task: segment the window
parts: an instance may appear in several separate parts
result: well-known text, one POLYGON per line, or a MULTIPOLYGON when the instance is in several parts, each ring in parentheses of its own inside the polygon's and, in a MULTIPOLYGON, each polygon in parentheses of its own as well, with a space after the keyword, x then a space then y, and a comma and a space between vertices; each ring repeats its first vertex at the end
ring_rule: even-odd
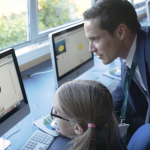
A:
POLYGON ((134 5, 139 4, 146 1, 147 0, 134 0, 133 3, 134 5))
POLYGON ((83 12, 87 9, 91 7, 91 0, 38 0, 38 17, 39 27, 39 31, 41 31, 58 26, 75 21, 76 21, 83 18, 82 15, 83 12))
POLYGON ((68 24, 69 23, 75 23, 75 21, 79 21, 83 18, 82 14, 86 9, 91 7, 92 3, 95 0, 0 0, 0 51, 9 47, 13 47, 16 49, 26 46, 48 39, 48 34, 53 31, 51 30, 55 27, 60 28, 62 24, 63 26, 68 24))
MULTIPOLYGON (((48 34, 53 31, 62 28, 71 24, 74 24, 82 20, 82 13, 87 9, 91 7, 97 0, 0 0, 0 51, 9 47, 14 47, 16 50, 33 44, 48 40, 48 34)), ((129 0, 134 6, 136 8, 141 8, 144 4, 145 6, 145 0, 129 0)), ((141 11, 141 13, 145 12, 145 8, 139 11, 141 11)))
POLYGON ((131 3, 135 8, 136 9, 140 8, 144 6, 145 6, 147 0, 129 0, 131 3))
POLYGON ((0 0, 0 50, 13 46, 23 43, 27 42, 28 40, 28 30, 27 26, 28 22, 27 15, 27 0, 0 0))

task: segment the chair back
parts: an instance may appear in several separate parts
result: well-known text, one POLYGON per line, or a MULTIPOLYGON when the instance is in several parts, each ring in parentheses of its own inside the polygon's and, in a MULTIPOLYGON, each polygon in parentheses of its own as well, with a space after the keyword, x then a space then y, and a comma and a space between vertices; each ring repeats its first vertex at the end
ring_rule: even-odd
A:
POLYGON ((146 124, 145 124, 138 129, 133 135, 130 140, 127 147, 128 149, 129 150, 149 150, 150 148, 150 123, 146 124))

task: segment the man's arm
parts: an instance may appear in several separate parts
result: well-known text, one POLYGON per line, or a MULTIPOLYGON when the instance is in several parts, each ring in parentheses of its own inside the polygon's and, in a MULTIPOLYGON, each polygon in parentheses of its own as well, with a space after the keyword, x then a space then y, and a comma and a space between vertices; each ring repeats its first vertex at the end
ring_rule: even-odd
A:
POLYGON ((122 106, 124 98, 124 93, 122 88, 121 81, 120 82, 117 86, 115 90, 112 92, 112 96, 114 104, 114 106, 113 106, 115 110, 120 110, 122 106))

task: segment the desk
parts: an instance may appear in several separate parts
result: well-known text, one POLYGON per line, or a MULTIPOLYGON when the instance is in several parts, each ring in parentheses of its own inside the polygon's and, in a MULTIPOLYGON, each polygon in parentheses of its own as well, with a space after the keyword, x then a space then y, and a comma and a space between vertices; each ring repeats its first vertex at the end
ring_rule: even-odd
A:
MULTIPOLYGON (((7 140, 11 140, 11 144, 10 146, 11 150, 20 150, 22 147, 31 136, 38 128, 33 126, 32 125, 33 116, 35 119, 41 118, 40 112, 38 108, 37 108, 35 113, 35 105, 39 106, 43 115, 45 116, 49 114, 52 106, 54 105, 54 98, 56 90, 54 82, 53 72, 42 74, 41 74, 30 77, 32 78, 23 79, 23 81, 26 93, 29 103, 31 111, 31 113, 21 121, 20 126, 20 131, 13 135, 7 140)), ((102 75, 102 73, 116 66, 120 66, 120 62, 119 58, 118 58, 108 65, 104 65, 101 60, 98 59, 97 56, 94 56, 94 67, 89 70, 78 78, 79 79, 85 79, 96 80, 102 83, 107 86, 113 79, 102 75)), ((25 75, 29 75, 37 72, 41 72, 45 71, 52 70, 52 67, 51 60, 48 60, 44 62, 21 73, 23 77, 25 75)), ((61 143, 60 141, 64 140, 64 143, 68 141, 67 139, 60 137, 58 137, 54 142, 52 145, 53 147, 54 148, 50 147, 49 150, 55 150, 55 149, 54 147, 56 143, 61 143)), ((17 124, 3 136, 5 138, 18 129, 19 125, 17 124)), ((62 146, 59 148, 62 149, 62 146)), ((9 148, 6 149, 9 150, 9 148)))

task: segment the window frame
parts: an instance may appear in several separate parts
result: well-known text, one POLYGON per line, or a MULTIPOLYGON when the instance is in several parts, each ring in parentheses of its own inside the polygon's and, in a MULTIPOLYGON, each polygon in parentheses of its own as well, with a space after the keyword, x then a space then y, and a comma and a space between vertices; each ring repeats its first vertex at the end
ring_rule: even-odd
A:
MULTIPOLYGON (((11 46, 16 50, 16 54, 17 58, 21 71, 23 71, 31 67, 49 59, 50 59, 50 47, 48 38, 48 34, 53 31, 58 29, 60 29, 56 27, 56 28, 49 29, 38 34, 38 11, 37 4, 38 4, 37 0, 27 0, 27 7, 28 11, 27 22, 28 30, 27 30, 29 38, 28 36, 28 40, 30 41, 14 46, 11 46)), ((146 13, 146 8, 145 11, 142 7, 142 12, 141 10, 137 11, 137 15, 141 16, 139 15, 146 13)), ((99 0, 92 0, 92 5, 99 0)), ((61 28, 65 27, 62 24, 61 28)), ((77 21, 80 22, 80 21, 81 20, 77 21)), ((133 0, 132 1, 133 3, 133 0)))
MULTIPOLYGON (((33 44, 40 43, 43 41, 49 40, 48 39, 49 32, 50 33, 54 31, 58 30, 62 28, 64 28, 73 24, 78 24, 78 23, 83 21, 83 19, 81 19, 77 21, 73 22, 58 26, 58 27, 49 28, 49 29, 39 32, 38 21, 38 0, 27 0, 27 15, 28 13, 27 20, 27 29, 28 29, 27 31, 28 35, 27 39, 28 41, 24 43, 14 46, 13 46, 15 50, 18 50, 19 49, 33 44)), ((96 0, 91 0, 91 5, 93 5, 94 4, 96 0)))
POLYGON ((147 0, 134 4, 134 0, 130 0, 130 2, 134 7, 136 9, 140 8, 144 6, 146 6, 146 1, 149 1, 147 0))
MULTIPOLYGON (((76 24, 83 21, 82 19, 75 22, 70 23, 62 25, 58 27, 51 28, 40 32, 38 30, 38 0, 27 0, 27 31, 28 35, 27 39, 28 41, 24 43, 18 44, 20 45, 12 46, 16 50, 17 50, 21 49, 25 47, 31 46, 33 44, 40 44, 44 41, 47 41, 48 43, 48 34, 56 30, 58 30, 67 26, 69 26, 76 23, 76 24)), ((135 7, 140 6, 142 5, 142 7, 144 2, 145 4, 147 0, 146 1, 139 3, 136 4, 135 7)), ((91 0, 92 5, 99 0, 91 0)), ((131 3, 134 7, 133 2, 134 0, 130 0, 131 3)), ((138 9, 140 7, 136 8, 138 9)))

